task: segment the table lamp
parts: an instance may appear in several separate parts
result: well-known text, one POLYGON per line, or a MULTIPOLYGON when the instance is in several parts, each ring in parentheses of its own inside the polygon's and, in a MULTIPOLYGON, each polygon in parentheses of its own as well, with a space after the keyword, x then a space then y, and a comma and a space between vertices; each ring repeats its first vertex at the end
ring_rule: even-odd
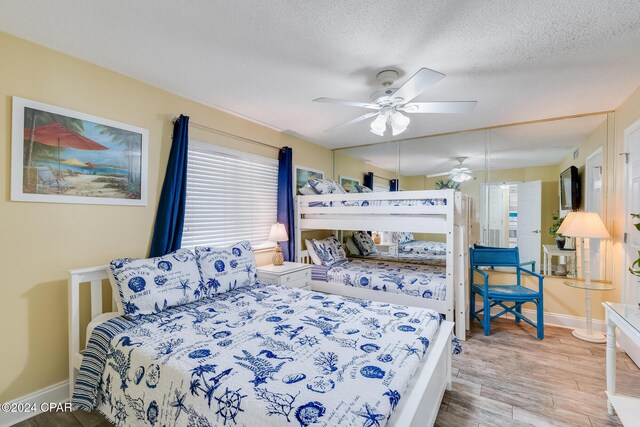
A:
POLYGON ((273 265, 278 266, 283 265, 284 261, 284 257, 280 247, 279 242, 288 241, 288 236, 284 224, 280 223, 272 224, 269 235, 268 240, 276 243, 276 250, 273 256, 272 261, 273 265))
POLYGON ((575 329, 572 333, 575 337, 584 341, 599 343, 607 342, 604 334, 592 330, 591 310, 590 301, 591 275, 592 267, 590 257, 590 246, 589 242, 591 238, 602 239, 607 239, 611 237, 598 214, 594 212, 570 212, 565 218, 557 233, 569 237, 581 238, 582 268, 584 282, 586 294, 586 310, 587 330, 575 329))

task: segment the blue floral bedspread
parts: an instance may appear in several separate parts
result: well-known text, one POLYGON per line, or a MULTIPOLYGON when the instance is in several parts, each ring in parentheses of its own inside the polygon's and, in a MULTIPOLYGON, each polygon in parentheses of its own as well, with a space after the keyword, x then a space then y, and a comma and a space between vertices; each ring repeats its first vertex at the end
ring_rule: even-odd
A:
POLYGON ((118 426, 143 425, 153 426, 276 425, 307 426, 314 425, 383 426, 403 395, 410 379, 417 369, 439 327, 440 315, 432 310, 374 302, 270 285, 256 284, 135 320, 119 318, 101 324, 94 330, 85 353, 73 399, 74 407, 89 410, 96 408, 118 426))
MULTIPOLYGON (((308 207, 323 207, 346 206, 352 207, 367 206, 443 206, 447 204, 447 199, 399 199, 397 200, 346 200, 338 202, 331 202, 317 201, 308 203, 308 207)), ((302 200, 304 203, 304 197, 302 200)))
POLYGON ((430 299, 446 300, 446 273, 444 267, 383 261, 351 259, 331 266, 326 273, 327 281, 342 283, 349 286, 402 294, 430 299))

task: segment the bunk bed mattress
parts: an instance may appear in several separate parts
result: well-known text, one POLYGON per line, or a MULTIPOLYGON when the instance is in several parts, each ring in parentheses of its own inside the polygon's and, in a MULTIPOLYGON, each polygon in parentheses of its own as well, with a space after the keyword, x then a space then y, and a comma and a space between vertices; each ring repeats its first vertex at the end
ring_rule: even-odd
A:
POLYGON ((413 253, 404 253, 400 252, 396 255, 389 253, 378 252, 367 256, 358 255, 358 256, 351 255, 351 258, 369 260, 376 260, 417 264, 423 264, 435 266, 446 266, 446 254, 440 255, 413 253))
POLYGON ((325 207, 346 206, 350 207, 373 206, 444 206, 447 204, 447 200, 443 198, 431 198, 429 199, 408 199, 386 200, 354 200, 332 201, 326 202, 322 201, 308 202, 308 207, 325 207))
POLYGON ((434 256, 446 256, 447 247, 445 242, 425 241, 414 240, 409 242, 403 243, 398 246, 398 252, 401 254, 406 254, 434 256))
POLYGON ((96 408, 117 425, 211 426, 216 425, 384 425, 401 398, 412 376, 416 371, 439 327, 441 317, 433 310, 387 304, 270 285, 257 284, 134 320, 119 317, 96 327, 85 352, 73 399, 74 407, 86 410, 96 408))
POLYGON ((318 281, 323 271, 327 282, 339 283, 349 286, 402 294, 429 299, 446 300, 446 270, 440 266, 420 265, 386 261, 353 259, 344 261, 324 269, 318 269, 312 268, 312 278, 318 281))

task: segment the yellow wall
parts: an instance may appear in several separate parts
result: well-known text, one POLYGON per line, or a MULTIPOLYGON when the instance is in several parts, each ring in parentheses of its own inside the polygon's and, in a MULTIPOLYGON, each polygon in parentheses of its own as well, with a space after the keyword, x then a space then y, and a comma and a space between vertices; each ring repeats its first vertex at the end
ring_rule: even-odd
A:
POLYGON ((339 181, 339 176, 344 176, 357 179, 363 184, 364 174, 368 172, 373 172, 375 176, 374 181, 375 184, 388 185, 388 180, 398 178, 397 173, 395 171, 384 169, 347 154, 339 150, 334 151, 334 180, 339 181))
MULTIPOLYGON (((4 178, 0 200, 0 269, 2 273, 0 323, 0 403, 10 400, 63 380, 68 377, 67 326, 67 269, 104 264, 115 257, 142 257, 148 254, 155 212, 169 152, 172 127, 169 119, 181 113, 190 116, 192 121, 238 135, 280 146, 288 145, 293 148, 295 163, 329 171, 333 168, 330 150, 205 106, 105 69, 0 32, 0 93, 3 101, 0 105, 4 145, 0 155, 4 178), (10 202, 10 164, 11 96, 19 96, 149 129, 149 204, 145 207, 10 202)), ((191 138, 276 158, 278 151, 191 128, 191 138)), ((259 257, 259 263, 270 262, 268 253, 259 257)))

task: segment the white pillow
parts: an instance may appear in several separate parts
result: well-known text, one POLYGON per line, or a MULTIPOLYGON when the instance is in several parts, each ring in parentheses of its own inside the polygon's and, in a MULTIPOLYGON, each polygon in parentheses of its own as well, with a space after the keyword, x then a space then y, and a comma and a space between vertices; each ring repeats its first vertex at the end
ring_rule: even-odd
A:
POLYGON ((314 179, 309 179, 308 183, 313 187, 317 194, 347 194, 346 190, 336 182, 330 179, 314 179))
POLYGON ((370 193, 373 191, 368 187, 360 185, 356 185, 356 188, 359 193, 370 193))
POLYGON ((193 253, 186 249, 180 249, 172 253, 159 257, 144 259, 137 259, 125 258, 111 261, 110 266, 118 291, 125 316, 132 318, 163 311, 171 307, 181 305, 198 300, 202 297, 198 292, 201 286, 200 272, 193 253))
POLYGON ((305 238, 305 243, 308 254, 312 261, 315 265, 322 265, 322 262, 315 251, 313 244, 310 240, 306 239, 305 238))
POLYGON ((360 251, 359 250, 355 244, 352 238, 353 237, 348 237, 345 242, 345 245, 351 255, 357 256, 361 255, 360 251))
POLYGON ((118 284, 116 280, 113 275, 112 269, 108 265, 107 270, 107 274, 110 282, 112 293, 112 297, 115 301, 117 310, 120 315, 124 315, 123 305, 122 302, 119 291, 118 284))
POLYGON ((196 247, 195 252, 197 261, 200 271, 204 288, 203 290, 206 295, 220 294, 235 289, 255 284, 257 280, 257 272, 256 261, 249 241, 242 241, 228 247, 196 247))

